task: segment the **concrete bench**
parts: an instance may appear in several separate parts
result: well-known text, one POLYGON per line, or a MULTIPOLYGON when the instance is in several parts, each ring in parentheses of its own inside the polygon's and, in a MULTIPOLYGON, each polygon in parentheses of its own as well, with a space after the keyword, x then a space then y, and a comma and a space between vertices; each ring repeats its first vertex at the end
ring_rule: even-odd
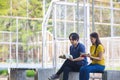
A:
MULTIPOLYGON (((90 80, 120 80, 120 71, 111 70, 107 70, 103 72, 98 72, 90 73, 90 80)), ((51 68, 52 69, 39 69, 35 72, 37 72, 35 79, 36 80, 48 80, 48 76, 49 77, 53 74, 55 73, 55 69, 51 68)), ((69 75, 69 79, 67 80, 79 80, 79 72, 70 72, 69 75)), ((63 77, 61 73, 60 78, 59 80, 63 80, 63 77)))
POLYGON ((35 79, 33 80, 48 80, 48 79, 51 75, 55 73, 55 69, 53 68, 46 68, 44 69, 37 69, 36 72, 35 79))
MULTIPOLYGON (((68 80, 79 80, 79 72, 71 72, 70 71, 68 80)), ((62 75, 61 73, 60 78, 59 80, 63 80, 63 73, 62 75)))
POLYGON ((55 69, 53 68, 48 68, 42 69, 44 68, 34 69, 20 68, 12 68, 11 67, 10 72, 8 80, 26 80, 26 70, 34 70, 36 73, 34 79, 35 80, 48 80, 48 79, 51 75, 55 73, 55 69))
POLYGON ((108 71, 104 71, 103 80, 120 80, 120 71, 116 70, 106 70, 108 71))
POLYGON ((105 71, 98 71, 94 72, 91 72, 90 75, 90 79, 93 80, 97 79, 98 80, 103 80, 104 72, 105 71))
MULTIPOLYGON (((98 79, 101 80, 102 80, 102 74, 100 74, 104 72, 96 72, 94 73, 90 73, 90 79, 93 80, 97 79, 98 80, 98 79)), ((70 71, 68 80, 79 80, 79 72, 71 72, 70 71)), ((59 80, 63 80, 63 73, 62 75, 61 73, 60 78, 59 80)))
POLYGON ((93 80, 97 79, 102 80, 119 80, 120 78, 120 71, 114 70, 105 70, 107 71, 100 72, 96 72, 92 73, 93 75, 94 76, 90 78, 93 80), (97 76, 94 74, 101 74, 101 76, 97 76))
MULTIPOLYGON (((107 70, 107 71, 100 72, 96 72, 90 73, 90 80, 97 80, 95 79, 100 80, 120 80, 120 71, 111 70, 107 70)), ((69 80, 79 80, 79 72, 70 72, 69 75, 69 80)), ((64 80, 61 78, 63 78, 61 74, 60 79, 60 80, 64 80)))

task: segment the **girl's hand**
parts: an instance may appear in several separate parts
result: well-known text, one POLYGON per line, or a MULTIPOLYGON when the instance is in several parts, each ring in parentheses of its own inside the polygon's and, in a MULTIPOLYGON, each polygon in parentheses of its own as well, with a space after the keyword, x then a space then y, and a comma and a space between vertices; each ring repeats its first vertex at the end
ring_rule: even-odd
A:
POLYGON ((92 56, 90 54, 86 55, 92 60, 93 60, 92 56))
POLYGON ((91 58, 91 54, 86 54, 88 55, 86 56, 91 58))
POLYGON ((88 57, 91 57, 91 55, 89 54, 85 55, 88 57))

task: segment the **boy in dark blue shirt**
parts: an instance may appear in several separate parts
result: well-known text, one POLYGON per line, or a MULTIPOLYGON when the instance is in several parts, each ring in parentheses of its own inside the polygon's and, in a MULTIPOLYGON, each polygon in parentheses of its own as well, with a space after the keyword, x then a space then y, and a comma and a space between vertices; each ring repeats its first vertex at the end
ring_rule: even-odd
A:
POLYGON ((77 41, 79 41, 79 35, 76 33, 72 33, 69 35, 69 39, 72 45, 70 47, 70 55, 74 56, 73 57, 73 59, 65 59, 67 60, 63 63, 62 67, 58 70, 58 72, 50 77, 49 80, 53 80, 59 78, 59 76, 63 71, 63 80, 68 80, 69 72, 79 72, 79 71, 81 67, 82 66, 87 65, 87 61, 86 57, 81 57, 80 59, 80 55, 84 53, 85 53, 85 46, 77 41), (79 58, 79 62, 78 59, 76 62, 75 58, 76 59, 79 58))

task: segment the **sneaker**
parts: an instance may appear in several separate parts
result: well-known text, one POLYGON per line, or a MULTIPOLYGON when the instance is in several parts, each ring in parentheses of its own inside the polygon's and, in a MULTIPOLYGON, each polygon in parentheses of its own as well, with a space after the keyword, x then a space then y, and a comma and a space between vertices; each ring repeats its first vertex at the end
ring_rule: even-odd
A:
POLYGON ((51 76, 49 76, 51 77, 47 79, 51 80, 58 79, 59 77, 60 76, 55 74, 51 76))

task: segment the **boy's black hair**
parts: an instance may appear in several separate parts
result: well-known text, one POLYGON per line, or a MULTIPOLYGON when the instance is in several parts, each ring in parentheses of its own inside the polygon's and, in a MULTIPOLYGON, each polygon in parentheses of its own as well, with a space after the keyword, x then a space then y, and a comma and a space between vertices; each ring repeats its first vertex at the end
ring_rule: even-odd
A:
POLYGON ((79 38, 79 35, 76 33, 71 33, 69 36, 69 40, 71 36, 72 38, 72 40, 77 40, 78 42, 79 38))

